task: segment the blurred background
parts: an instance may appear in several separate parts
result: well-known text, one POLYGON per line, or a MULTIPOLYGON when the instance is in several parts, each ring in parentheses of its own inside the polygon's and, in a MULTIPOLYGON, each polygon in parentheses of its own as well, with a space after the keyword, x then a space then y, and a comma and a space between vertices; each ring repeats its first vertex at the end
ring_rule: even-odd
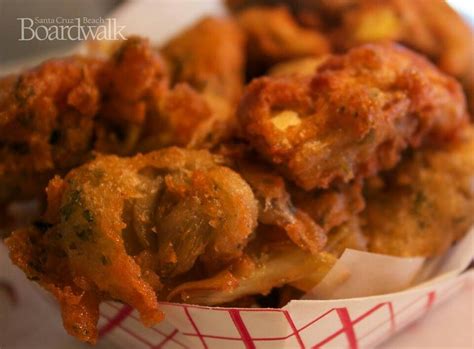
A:
MULTIPOLYGON (((16 18, 25 17, 32 18, 36 17, 43 18, 51 18, 62 17, 66 18, 81 17, 95 18, 106 17, 125 5, 126 0, 0 0, 0 74, 5 73, 15 67, 40 61, 46 57, 64 55, 79 43, 72 41, 40 41, 36 40, 28 41, 19 41, 20 23, 16 18)), ((474 24, 474 0, 447 0, 450 4, 466 17, 470 22, 474 24)), ((197 0, 173 0, 174 6, 195 6, 207 1, 197 0)), ((153 5, 153 11, 160 11, 159 3, 169 3, 169 0, 147 1, 153 5)), ((130 0, 127 2, 135 2, 148 0, 130 0)), ((173 17, 180 16, 176 12, 173 17)), ((180 18, 170 18, 175 21, 180 18)), ((135 21, 141 21, 137 17, 135 21)))

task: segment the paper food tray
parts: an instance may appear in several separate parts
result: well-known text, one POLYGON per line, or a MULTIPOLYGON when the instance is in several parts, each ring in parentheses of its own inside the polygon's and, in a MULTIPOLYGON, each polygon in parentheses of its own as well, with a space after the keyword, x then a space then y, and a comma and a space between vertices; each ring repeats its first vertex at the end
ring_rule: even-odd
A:
POLYGON ((112 302, 101 305, 100 336, 106 336, 121 348, 187 348, 191 349, 206 348, 359 348, 368 348, 376 345, 427 313, 432 307, 448 299, 465 285, 472 270, 464 272, 473 258, 474 228, 443 257, 426 261, 421 258, 402 258, 383 256, 371 253, 347 250, 321 283, 309 297, 324 293, 325 298, 333 298, 343 293, 355 295, 359 298, 327 300, 294 300, 281 309, 207 307, 163 302, 161 306, 165 313, 165 321, 152 328, 146 328, 138 321, 138 313, 128 306, 112 302), (412 286, 402 291, 379 295, 381 285, 386 289, 386 280, 390 280, 392 291, 412 286), (367 273, 372 277, 361 280, 362 264, 369 266, 378 265, 367 273), (327 279, 341 279, 345 281, 330 284, 327 279), (423 282, 430 270, 429 280, 423 282))

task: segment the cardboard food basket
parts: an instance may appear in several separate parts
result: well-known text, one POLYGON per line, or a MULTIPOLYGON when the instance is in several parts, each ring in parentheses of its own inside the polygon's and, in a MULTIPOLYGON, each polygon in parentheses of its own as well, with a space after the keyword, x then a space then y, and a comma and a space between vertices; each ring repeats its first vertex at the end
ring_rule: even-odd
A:
POLYGON ((380 343, 424 315, 434 306, 450 298, 465 285, 472 270, 466 270, 473 258, 474 228, 444 256, 429 260, 421 258, 398 258, 351 250, 346 250, 341 258, 314 291, 300 300, 294 300, 282 308, 220 308, 171 303, 160 303, 165 314, 165 321, 152 328, 146 328, 139 322, 137 312, 126 305, 109 302, 101 306, 100 335, 109 337, 120 348, 187 348, 191 349, 206 348, 275 348, 370 348, 380 343))

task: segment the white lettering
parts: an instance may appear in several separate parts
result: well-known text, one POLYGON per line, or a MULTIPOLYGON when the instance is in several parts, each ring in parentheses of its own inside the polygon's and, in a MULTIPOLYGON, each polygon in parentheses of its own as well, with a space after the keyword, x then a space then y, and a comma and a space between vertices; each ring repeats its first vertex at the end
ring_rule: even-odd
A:
POLYGON ((29 41, 33 39, 35 35, 35 33, 33 29, 32 29, 34 21, 30 18, 18 18, 16 19, 21 21, 21 36, 19 40, 22 41, 29 41), (26 38, 25 34, 25 30, 29 30, 32 35, 28 38, 26 38), (26 21, 27 22, 29 22, 29 26, 25 26, 26 21))

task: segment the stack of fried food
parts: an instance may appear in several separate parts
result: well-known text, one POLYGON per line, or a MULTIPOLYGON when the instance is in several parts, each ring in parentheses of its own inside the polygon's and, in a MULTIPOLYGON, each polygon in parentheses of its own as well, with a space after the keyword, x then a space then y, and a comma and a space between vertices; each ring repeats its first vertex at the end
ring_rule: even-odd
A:
POLYGON ((31 226, 16 229, 5 239, 13 262, 60 301, 65 329, 79 340, 95 343, 100 302, 107 300, 122 301, 137 309, 144 324, 150 326, 164 319, 158 301, 163 300, 209 305, 239 306, 280 305, 315 287, 347 247, 398 256, 438 256, 464 235, 474 222, 474 127, 470 123, 462 82, 472 81, 472 46, 470 29, 443 1, 339 1, 309 0, 305 1, 227 1, 233 15, 225 18, 205 17, 161 47, 153 49, 145 38, 131 37, 119 45, 107 59, 94 55, 50 60, 33 69, 0 80, 0 202, 4 216, 11 204, 20 200, 37 200, 46 208, 31 226), (389 40, 395 40, 414 48, 418 53, 389 40))

